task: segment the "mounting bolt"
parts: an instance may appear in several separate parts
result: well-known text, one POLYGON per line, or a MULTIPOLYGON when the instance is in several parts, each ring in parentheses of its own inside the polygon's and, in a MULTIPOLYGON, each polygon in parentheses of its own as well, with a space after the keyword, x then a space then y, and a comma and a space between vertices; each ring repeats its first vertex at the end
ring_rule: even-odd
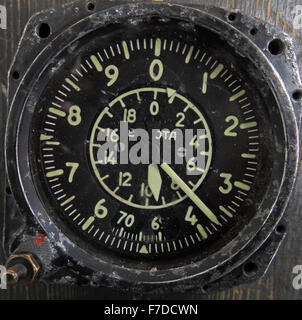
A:
POLYGON ((23 253, 21 254, 17 253, 11 255, 8 259, 6 265, 6 271, 3 276, 7 278, 7 285, 11 286, 22 283, 26 284, 30 283, 34 281, 40 269, 40 265, 38 264, 36 260, 31 253, 23 253))

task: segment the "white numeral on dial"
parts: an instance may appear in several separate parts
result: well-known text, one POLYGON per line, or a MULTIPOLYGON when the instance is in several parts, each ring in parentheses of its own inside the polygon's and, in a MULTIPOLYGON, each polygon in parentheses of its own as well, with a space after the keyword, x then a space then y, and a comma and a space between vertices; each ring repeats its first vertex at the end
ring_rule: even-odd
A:
POLYGON ((70 167, 71 168, 70 173, 68 178, 68 182, 71 183, 73 182, 73 180, 75 173, 79 167, 79 163, 68 162, 64 165, 66 165, 66 167, 70 167))

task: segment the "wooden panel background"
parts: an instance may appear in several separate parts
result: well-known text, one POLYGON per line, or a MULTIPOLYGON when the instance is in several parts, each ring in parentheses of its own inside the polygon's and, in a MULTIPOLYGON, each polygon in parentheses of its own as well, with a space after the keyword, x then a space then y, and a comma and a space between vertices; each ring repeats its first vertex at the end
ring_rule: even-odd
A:
MULTIPOLYGON (((288 229, 288 235, 279 251, 266 276, 257 282, 204 296, 198 296, 190 294, 185 296, 172 296, 168 298, 193 299, 219 299, 223 300, 234 299, 238 300, 263 299, 271 300, 276 299, 302 299, 302 291, 294 290, 292 286, 293 275, 292 270, 295 265, 302 264, 302 234, 301 230, 302 186, 302 180, 300 177, 295 193, 288 210, 290 218, 288 229)), ((72 0, 0 0, 0 5, 4 5, 7 9, 8 17, 8 30, 0 30, 0 108, 6 108, 6 76, 24 26, 31 15, 45 8, 56 7, 64 3, 72 2, 72 0)), ((300 62, 302 56, 302 29, 293 29, 293 10, 296 5, 302 5, 302 0, 200 0, 200 2, 215 6, 240 9, 244 13, 260 18, 283 29, 295 38, 298 58, 300 62)), ((134 298, 128 294, 106 289, 92 288, 80 288, 73 286, 35 284, 29 287, 22 287, 0 290, 0 299, 119 299, 129 299, 134 298)), ((3 172, 3 161, 0 161, 0 172, 3 172)), ((4 263, 0 252, 0 264, 4 263)), ((137 299, 149 297, 133 297, 137 299)))

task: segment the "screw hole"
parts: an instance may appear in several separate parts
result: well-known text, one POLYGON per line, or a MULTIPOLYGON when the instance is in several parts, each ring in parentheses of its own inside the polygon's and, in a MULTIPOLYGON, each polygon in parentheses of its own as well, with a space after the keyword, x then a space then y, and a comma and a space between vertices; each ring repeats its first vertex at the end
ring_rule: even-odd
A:
POLYGON ((12 73, 12 75, 13 79, 17 80, 21 77, 20 76, 19 72, 15 71, 12 73))
POLYGON ((37 34, 40 38, 45 39, 49 37, 51 33, 51 29, 49 24, 47 23, 42 23, 38 26, 37 30, 37 34))
POLYGON ((93 3, 89 3, 87 6, 87 7, 89 11, 93 11, 95 8, 95 4, 93 3))
POLYGON ((254 28, 250 30, 250 34, 254 36, 255 35, 257 34, 258 30, 255 28, 254 28))
POLYGON ((236 20, 237 16, 237 14, 233 12, 228 15, 228 20, 234 22, 236 20))
POLYGON ((210 286, 208 285, 204 285, 202 288, 202 289, 205 293, 209 290, 210 286))
POLYGON ((278 225, 276 228, 276 233, 282 235, 286 232, 286 227, 283 225, 278 225))
POLYGON ((249 277, 250 277, 256 274, 256 273, 258 269, 258 267, 256 263, 252 262, 249 262, 245 264, 243 268, 244 274, 249 277))
POLYGON ((277 55, 281 54, 284 50, 284 43, 279 39, 275 39, 270 42, 268 47, 269 51, 272 55, 277 55))
POLYGON ((294 91, 292 95, 293 99, 297 101, 302 100, 302 90, 297 90, 295 91, 294 91))

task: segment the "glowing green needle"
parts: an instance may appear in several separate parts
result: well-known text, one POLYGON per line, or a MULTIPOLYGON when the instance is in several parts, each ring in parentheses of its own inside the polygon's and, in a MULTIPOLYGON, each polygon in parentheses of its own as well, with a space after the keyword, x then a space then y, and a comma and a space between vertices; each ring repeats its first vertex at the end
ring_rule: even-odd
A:
POLYGON ((211 221, 217 225, 221 225, 215 215, 206 205, 190 188, 177 174, 168 164, 164 163, 160 165, 162 166, 161 167, 170 178, 180 187, 183 191, 194 203, 211 221))
POLYGON ((158 201, 161 189, 162 181, 159 169, 157 165, 155 164, 150 164, 148 168, 148 183, 154 197, 156 201, 158 201))

